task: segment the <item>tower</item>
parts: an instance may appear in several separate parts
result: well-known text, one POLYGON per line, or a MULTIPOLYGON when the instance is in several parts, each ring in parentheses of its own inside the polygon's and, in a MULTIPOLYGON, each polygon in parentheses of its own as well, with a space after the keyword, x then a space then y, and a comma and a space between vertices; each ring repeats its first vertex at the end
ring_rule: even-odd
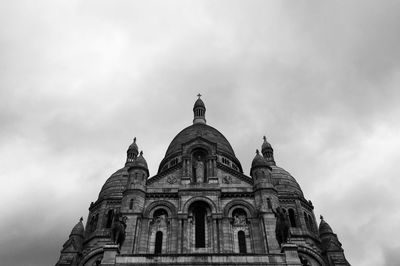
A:
POLYGON ((69 239, 64 243, 63 248, 61 252, 59 260, 55 266, 66 266, 64 265, 78 266, 82 256, 82 251, 84 236, 84 227, 82 222, 84 218, 80 218, 79 222, 74 226, 69 236, 69 239))
POLYGON ((324 219, 321 214, 320 219, 321 219, 319 227, 319 235, 322 243, 321 244, 322 252, 325 256, 329 263, 329 265, 349 265, 349 264, 344 255, 344 251, 340 242, 336 234, 334 234, 332 229, 328 223, 324 219))

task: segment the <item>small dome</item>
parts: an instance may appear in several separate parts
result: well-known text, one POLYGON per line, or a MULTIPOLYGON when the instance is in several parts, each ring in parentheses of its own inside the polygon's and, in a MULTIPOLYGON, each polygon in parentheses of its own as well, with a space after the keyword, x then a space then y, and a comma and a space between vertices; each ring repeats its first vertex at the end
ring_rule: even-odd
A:
POLYGON ((198 98, 195 103, 193 109, 193 110, 198 107, 206 108, 205 107, 205 105, 203 101, 199 98, 198 98))
POLYGON ((125 188, 126 184, 128 180, 128 173, 127 171, 128 167, 125 167, 117 171, 108 178, 104 184, 99 194, 99 199, 102 198, 117 198, 122 197, 122 193, 125 188))
POLYGON ((263 151, 268 148, 272 149, 272 146, 271 145, 267 140, 265 136, 263 137, 264 141, 262 145, 262 151, 263 151))
POLYGON ((329 224, 323 219, 323 216, 320 216, 321 221, 319 227, 319 234, 321 235, 329 233, 333 233, 333 231, 329 224))
POLYGON ((73 228, 71 232, 70 236, 73 235, 84 236, 84 227, 82 222, 83 220, 82 216, 79 221, 73 228))
POLYGON ((148 166, 146 161, 143 156, 143 151, 141 151, 139 156, 137 158, 134 163, 134 166, 140 166, 146 169, 148 169, 148 166))
POLYGON ((251 168, 258 167, 268 167, 268 165, 266 161, 263 156, 260 155, 259 150, 256 150, 256 154, 252 162, 251 168))
POLYGON ((278 191, 278 192, 287 193, 293 194, 294 193, 303 196, 303 193, 299 185, 293 176, 288 172, 282 168, 274 165, 269 165, 272 169, 272 181, 275 187, 278 191))

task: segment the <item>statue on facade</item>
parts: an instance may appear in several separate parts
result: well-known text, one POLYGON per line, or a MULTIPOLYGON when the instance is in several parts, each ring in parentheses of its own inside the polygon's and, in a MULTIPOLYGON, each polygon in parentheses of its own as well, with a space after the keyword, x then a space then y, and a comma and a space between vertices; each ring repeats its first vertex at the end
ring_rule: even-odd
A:
POLYGON ((232 223, 236 226, 245 226, 247 224, 246 215, 240 214, 235 214, 233 218, 234 218, 234 223, 232 223))
POLYGON ((286 215, 283 210, 279 207, 277 207, 276 210, 276 212, 274 212, 276 219, 276 226, 275 230, 276 238, 280 247, 282 244, 287 242, 289 235, 289 223, 286 215))
POLYGON ((117 244, 119 248, 123 245, 125 239, 126 229, 126 222, 127 218, 126 216, 122 216, 122 214, 118 212, 118 214, 117 212, 114 219, 114 223, 111 229, 111 239, 113 243, 117 244))
POLYGON ((203 183, 204 181, 204 165, 203 161, 202 161, 200 156, 198 156, 197 161, 196 161, 194 166, 195 170, 196 182, 199 183, 203 183))

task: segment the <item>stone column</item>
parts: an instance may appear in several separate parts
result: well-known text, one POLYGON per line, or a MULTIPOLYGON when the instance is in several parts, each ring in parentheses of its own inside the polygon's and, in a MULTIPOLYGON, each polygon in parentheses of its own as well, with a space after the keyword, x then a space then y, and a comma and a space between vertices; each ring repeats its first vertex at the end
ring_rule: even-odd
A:
POLYGON ((211 161, 208 157, 207 162, 207 183, 209 183, 209 178, 213 176, 212 173, 211 161))
POLYGON ((224 217, 222 221, 223 241, 223 249, 222 249, 224 253, 232 253, 233 251, 233 244, 232 233, 230 227, 231 226, 230 223, 229 218, 225 217, 224 217))
POLYGON ((251 221, 250 225, 252 238, 253 238, 254 252, 259 254, 268 252, 265 247, 266 243, 264 241, 262 224, 261 226, 260 221, 258 218, 253 218, 255 219, 251 219, 251 221))
POLYGON ((213 217, 212 221, 213 223, 213 237, 214 241, 213 246, 213 250, 215 253, 219 253, 220 249, 219 248, 219 241, 218 222, 216 217, 213 217))
POLYGON ((264 227, 266 237, 268 244, 268 248, 270 253, 280 253, 280 248, 278 243, 276 239, 275 229, 276 225, 276 218, 273 212, 267 212, 262 214, 262 217, 265 228, 264 227))
POLYGON ((216 162, 216 158, 214 158, 213 161, 213 176, 216 176, 216 170, 217 172, 216 168, 217 170, 216 162))
POLYGON ((142 218, 141 226, 140 231, 140 238, 138 244, 138 253, 143 254, 143 253, 147 253, 148 247, 149 229, 149 219, 147 218, 142 218))
POLYGON ((182 252, 183 254, 188 253, 189 249, 189 237, 190 237, 188 233, 188 220, 186 219, 182 219, 183 223, 182 236, 182 241, 183 243, 182 248, 182 252))
POLYGON ((177 218, 173 218, 169 221, 171 221, 170 226, 170 237, 171 237, 169 253, 179 253, 178 249, 178 245, 179 229, 179 221, 177 218))

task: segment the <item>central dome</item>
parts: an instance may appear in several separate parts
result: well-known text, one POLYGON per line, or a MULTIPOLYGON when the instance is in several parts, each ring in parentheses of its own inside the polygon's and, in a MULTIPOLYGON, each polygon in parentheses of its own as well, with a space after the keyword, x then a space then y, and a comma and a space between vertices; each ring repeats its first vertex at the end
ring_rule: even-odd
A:
POLYGON ((174 154, 182 150, 182 144, 186 143, 193 139, 197 137, 201 137, 209 141, 217 144, 217 151, 225 154, 235 159, 235 154, 230 144, 226 138, 216 129, 206 124, 198 123, 185 128, 179 133, 175 137, 170 144, 166 152, 165 157, 169 157, 174 154))
POLYGON ((188 144, 192 141, 196 139, 202 139, 210 144, 215 146, 216 150, 216 153, 228 158, 237 166, 239 171, 242 172, 242 168, 240 162, 236 157, 231 145, 222 133, 221 133, 216 129, 206 124, 205 114, 206 110, 205 104, 200 98, 200 93, 197 100, 194 105, 193 110, 194 115, 193 124, 185 128, 174 137, 167 150, 164 158, 160 164, 158 173, 160 172, 168 162, 168 161, 172 159, 183 152, 183 147, 188 144))

